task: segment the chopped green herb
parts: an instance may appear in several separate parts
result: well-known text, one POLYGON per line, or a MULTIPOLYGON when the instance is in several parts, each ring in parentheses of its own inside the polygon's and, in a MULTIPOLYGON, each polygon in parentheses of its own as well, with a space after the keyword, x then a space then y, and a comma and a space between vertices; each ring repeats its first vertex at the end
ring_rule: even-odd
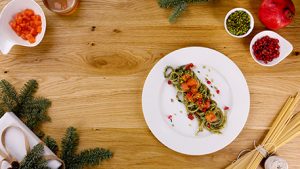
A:
POLYGON ((234 12, 231 14, 230 15, 226 21, 226 25, 229 32, 234 35, 239 36, 246 34, 249 31, 250 27, 250 18, 249 14, 248 14, 244 11, 239 10, 239 11, 234 12))

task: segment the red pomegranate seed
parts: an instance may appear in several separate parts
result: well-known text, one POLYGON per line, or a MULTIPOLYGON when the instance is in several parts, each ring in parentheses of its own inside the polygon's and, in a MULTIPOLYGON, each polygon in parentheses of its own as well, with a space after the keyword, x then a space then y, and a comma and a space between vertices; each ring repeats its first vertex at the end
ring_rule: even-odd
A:
POLYGON ((220 94, 220 90, 218 88, 216 91, 217 94, 220 94))
POLYGON ((274 59, 279 57, 280 53, 279 39, 271 38, 268 36, 264 36, 256 41, 252 47, 253 51, 254 54, 257 59, 262 61, 265 63, 271 62, 274 59))
POLYGON ((186 65, 185 69, 188 70, 189 70, 193 67, 194 67, 193 63, 189 63, 191 64, 186 65))
POLYGON ((211 81, 207 80, 207 84, 211 84, 211 81))
POLYGON ((188 117, 191 121, 192 119, 193 121, 194 117, 192 113, 190 113, 189 112, 188 117))
POLYGON ((168 79, 168 84, 171 85, 173 83, 169 80, 168 79))
POLYGON ((226 106, 225 105, 224 110, 229 110, 229 108, 230 107, 226 106))
POLYGON ((172 115, 169 115, 168 118, 170 121, 172 119, 172 115))

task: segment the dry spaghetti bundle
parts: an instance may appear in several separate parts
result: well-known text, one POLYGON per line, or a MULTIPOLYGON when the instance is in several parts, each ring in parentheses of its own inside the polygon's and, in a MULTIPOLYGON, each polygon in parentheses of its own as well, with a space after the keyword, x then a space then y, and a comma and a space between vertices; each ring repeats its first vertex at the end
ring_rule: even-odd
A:
POLYGON ((290 96, 280 111, 277 117, 273 123, 269 131, 264 139, 261 144, 238 160, 227 167, 226 169, 256 169, 259 165, 263 158, 266 158, 270 154, 275 153, 276 149, 282 146, 300 134, 300 113, 293 113, 299 101, 300 97, 299 93, 297 93, 296 96, 290 96))

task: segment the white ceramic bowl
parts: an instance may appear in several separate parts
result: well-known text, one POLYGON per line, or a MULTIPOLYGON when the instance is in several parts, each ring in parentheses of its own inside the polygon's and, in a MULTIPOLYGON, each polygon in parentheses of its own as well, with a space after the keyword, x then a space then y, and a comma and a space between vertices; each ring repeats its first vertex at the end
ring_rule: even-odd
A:
POLYGON ((224 25, 225 29, 229 35, 231 35, 233 37, 238 38, 242 38, 248 36, 252 31, 254 27, 254 19, 251 13, 247 10, 243 8, 235 8, 231 10, 230 10, 225 17, 224 21, 224 25), (250 28, 246 34, 238 36, 232 34, 228 31, 226 22, 228 18, 232 13, 236 12, 237 11, 245 11, 250 17, 250 28))
POLYGON ((279 63, 284 59, 292 52, 293 48, 292 44, 288 41, 278 34, 272 31, 263 31, 255 35, 251 41, 250 46, 250 52, 253 59, 259 64, 263 66, 274 66, 279 63), (259 39, 265 36, 268 36, 272 38, 275 38, 279 40, 279 44, 280 48, 279 50, 280 54, 278 58, 276 58, 272 61, 267 63, 262 62, 264 61, 257 60, 257 59, 254 54, 252 47, 255 42, 259 39))
POLYGON ((36 46, 40 43, 44 36, 46 28, 46 20, 45 15, 41 7, 33 0, 12 0, 4 7, 0 15, 0 35, 1 39, 0 44, 0 49, 3 54, 8 54, 11 48, 15 45, 19 45, 28 47, 32 47, 36 46), (31 9, 37 14, 41 16, 42 26, 42 32, 38 34, 36 38, 36 42, 31 44, 27 41, 24 40, 16 34, 9 24, 10 22, 16 14, 26 9, 31 9))

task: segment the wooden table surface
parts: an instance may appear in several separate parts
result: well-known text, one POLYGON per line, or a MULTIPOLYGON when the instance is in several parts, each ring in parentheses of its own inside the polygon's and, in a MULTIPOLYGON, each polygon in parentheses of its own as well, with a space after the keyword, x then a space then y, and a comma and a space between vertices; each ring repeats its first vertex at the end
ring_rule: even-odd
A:
MULTIPOLYGON (((0 55, 0 78, 8 80, 19 87, 29 79, 37 79, 40 84, 38 95, 47 97, 52 100, 53 104, 49 111, 52 121, 43 126, 45 132, 57 139, 61 138, 65 130, 69 126, 77 127, 81 136, 80 148, 88 148, 99 146, 111 149, 114 153, 113 159, 104 162, 99 168, 111 169, 109 168, 152 169, 165 168, 173 169, 177 168, 218 169, 223 168, 232 162, 242 149, 253 148, 253 140, 259 141, 266 132, 279 109, 288 96, 300 90, 300 0, 294 0, 297 11, 296 17, 292 25, 277 31, 294 45, 294 51, 290 56, 277 66, 270 68, 266 68, 256 64, 249 54, 249 44, 252 37, 257 33, 265 29, 258 19, 258 12, 259 0, 215 0, 205 4, 191 5, 176 24, 169 24, 167 20, 170 10, 160 9, 157 4, 156 0, 82 0, 78 11, 70 16, 59 16, 47 10, 42 2, 38 0, 45 12, 47 19, 47 29, 46 34, 41 44, 34 48, 15 46, 8 56, 0 55), (188 156, 177 153, 162 145, 152 134, 148 128, 143 117, 141 102, 141 97, 144 81, 147 75, 156 62, 169 52, 188 46, 202 46, 212 48, 225 54, 237 64, 244 74, 248 83, 251 95, 251 109, 247 123, 242 132, 234 142, 222 150, 206 156, 188 156), (229 36, 223 28, 223 20, 226 13, 234 7, 243 7, 252 12, 255 20, 255 28, 249 37, 242 39, 236 39, 229 36), (93 26, 97 27, 92 31, 93 26)), ((291 169, 300 168, 300 136, 280 149, 277 153, 288 160, 291 169)), ((8 0, 1 0, 0 4, 1 10, 8 0)))

